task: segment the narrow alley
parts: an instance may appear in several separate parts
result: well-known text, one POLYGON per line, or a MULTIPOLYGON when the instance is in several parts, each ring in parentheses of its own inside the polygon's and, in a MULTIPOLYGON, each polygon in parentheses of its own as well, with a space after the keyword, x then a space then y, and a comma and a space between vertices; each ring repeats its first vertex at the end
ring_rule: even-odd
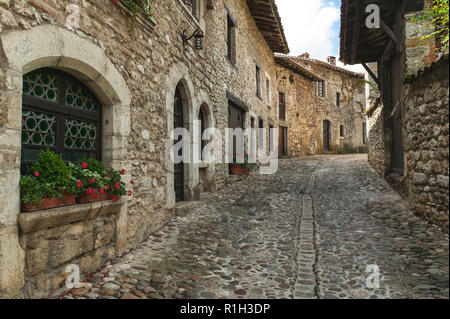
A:
POLYGON ((178 216, 135 249, 106 264, 104 269, 90 275, 85 286, 67 293, 58 292, 60 298, 106 299, 167 298, 308 298, 449 298, 448 264, 449 237, 441 229, 414 215, 396 192, 369 166, 366 155, 324 156, 295 158, 282 160, 277 174, 266 176, 252 175, 213 194, 207 193, 188 211, 178 216), (380 288, 368 288, 366 271, 378 267, 380 274, 380 288))

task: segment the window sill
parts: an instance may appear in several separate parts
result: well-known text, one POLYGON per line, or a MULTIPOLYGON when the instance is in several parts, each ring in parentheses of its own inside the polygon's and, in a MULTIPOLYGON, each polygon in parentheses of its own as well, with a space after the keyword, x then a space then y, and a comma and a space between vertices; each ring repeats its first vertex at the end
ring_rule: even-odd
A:
MULTIPOLYGON (((147 31, 151 33, 152 32, 153 32, 156 25, 156 20, 155 20, 151 17, 145 17, 141 14, 136 16, 135 21, 140 25, 147 31)), ((127 4, 122 1, 118 1, 118 3, 119 7, 125 11, 131 16, 133 15, 133 14, 131 10, 127 4)))
POLYGON ((181 0, 177 0, 176 2, 175 0, 176 5, 180 11, 181 11, 188 21, 195 29, 200 29, 205 35, 205 28, 200 22, 192 13, 181 0))
POLYGON ((120 212, 121 207, 126 203, 126 199, 115 203, 109 200, 110 201, 101 201, 92 203, 75 205, 27 213, 23 213, 19 214, 19 222, 20 228, 23 233, 29 233, 74 223, 94 219, 100 216, 108 216, 120 212))

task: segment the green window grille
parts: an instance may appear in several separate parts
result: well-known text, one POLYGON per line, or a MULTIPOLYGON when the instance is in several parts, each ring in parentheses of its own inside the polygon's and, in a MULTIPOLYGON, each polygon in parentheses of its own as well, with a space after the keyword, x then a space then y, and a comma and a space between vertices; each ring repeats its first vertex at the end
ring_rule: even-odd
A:
POLYGON ((92 92, 82 83, 74 77, 61 71, 47 68, 34 71, 23 77, 22 139, 21 173, 25 175, 31 173, 31 166, 37 160, 39 151, 49 149, 62 155, 66 161, 75 162, 84 157, 90 157, 101 160, 101 104, 92 92))

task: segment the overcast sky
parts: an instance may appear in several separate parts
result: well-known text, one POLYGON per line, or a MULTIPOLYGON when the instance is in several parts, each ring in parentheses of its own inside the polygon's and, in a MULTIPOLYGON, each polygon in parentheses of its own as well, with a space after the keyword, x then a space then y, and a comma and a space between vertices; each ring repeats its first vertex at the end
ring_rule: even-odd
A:
MULTIPOLYGON (((291 52, 290 55, 296 56, 306 52, 310 53, 311 58, 325 60, 329 55, 339 57, 340 8, 341 0, 276 0, 279 11, 291 52)), ((360 72, 365 71, 360 64, 355 66, 345 66, 349 69, 360 72)), ((344 66, 339 61, 337 65, 344 66)))

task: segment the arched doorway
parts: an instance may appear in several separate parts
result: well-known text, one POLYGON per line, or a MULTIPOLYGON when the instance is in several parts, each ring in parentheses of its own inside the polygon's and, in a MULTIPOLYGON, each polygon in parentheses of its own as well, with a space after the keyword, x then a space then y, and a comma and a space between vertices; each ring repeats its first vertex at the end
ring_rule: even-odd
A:
MULTIPOLYGON (((174 178, 175 198, 177 202, 185 200, 184 191, 184 162, 174 163, 174 178)), ((179 128, 184 128, 184 120, 183 103, 181 93, 178 85, 175 92, 174 105, 174 129, 179 128)), ((182 138, 181 136, 176 140, 174 140, 174 144, 178 144, 182 138)), ((180 148, 178 155, 182 157, 183 148, 180 148)))
POLYGON ((331 122, 328 120, 324 120, 323 123, 323 146, 324 152, 330 152, 331 150, 331 122))
POLYGON ((30 173, 30 167, 38 159, 38 155, 41 150, 49 150, 62 155, 64 160, 68 162, 76 162, 84 158, 94 158, 101 161, 101 143, 102 139, 101 118, 102 106, 94 94, 80 81, 74 77, 59 70, 48 68, 40 68, 23 76, 22 121, 22 137, 21 172, 24 176, 30 173))

